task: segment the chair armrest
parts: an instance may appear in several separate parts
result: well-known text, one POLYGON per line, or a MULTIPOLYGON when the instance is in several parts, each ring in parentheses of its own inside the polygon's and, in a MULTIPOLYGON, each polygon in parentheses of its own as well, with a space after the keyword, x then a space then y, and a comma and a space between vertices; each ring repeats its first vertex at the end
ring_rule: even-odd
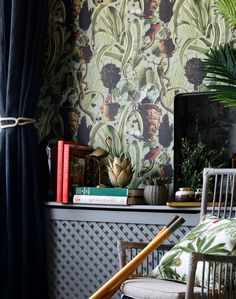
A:
POLYGON ((236 256, 232 255, 220 255, 200 253, 196 252, 190 253, 189 265, 189 269, 187 281, 186 297, 185 298, 189 299, 193 299, 193 293, 195 282, 196 271, 198 262, 203 262, 201 287, 202 291, 201 295, 206 294, 213 294, 217 292, 220 294, 226 291, 230 294, 235 294, 236 289, 235 282, 235 276, 236 256), (207 272, 205 276, 205 271, 208 268, 207 272))

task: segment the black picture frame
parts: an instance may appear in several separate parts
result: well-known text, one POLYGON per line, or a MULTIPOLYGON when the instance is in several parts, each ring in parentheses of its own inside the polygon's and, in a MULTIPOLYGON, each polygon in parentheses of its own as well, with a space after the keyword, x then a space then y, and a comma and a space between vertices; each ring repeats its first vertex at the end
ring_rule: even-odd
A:
POLYGON ((231 155, 236 149, 229 148, 230 144, 232 127, 231 120, 231 113, 232 109, 225 106, 211 98, 218 92, 194 92, 190 93, 183 93, 175 95, 174 104, 174 193, 181 187, 179 184, 180 173, 181 155, 180 149, 181 147, 181 138, 192 138, 192 141, 196 141, 200 133, 203 141, 212 147, 220 149, 224 146, 225 150, 225 162, 229 161, 231 155))

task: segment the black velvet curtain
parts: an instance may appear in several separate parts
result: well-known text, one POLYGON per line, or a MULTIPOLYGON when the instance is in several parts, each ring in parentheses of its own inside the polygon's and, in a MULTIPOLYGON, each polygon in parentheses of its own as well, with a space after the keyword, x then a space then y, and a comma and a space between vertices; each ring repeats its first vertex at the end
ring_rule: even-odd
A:
MULTIPOLYGON (((43 201, 46 197, 46 190, 42 184, 41 165, 37 132, 33 124, 13 127, 0 130, 0 299, 47 299, 45 256, 44 228, 43 213, 43 201)), ((46 31, 48 8, 47 0, 0 0, 0 117, 23 117, 34 118, 40 89, 43 58, 43 49, 46 31)))

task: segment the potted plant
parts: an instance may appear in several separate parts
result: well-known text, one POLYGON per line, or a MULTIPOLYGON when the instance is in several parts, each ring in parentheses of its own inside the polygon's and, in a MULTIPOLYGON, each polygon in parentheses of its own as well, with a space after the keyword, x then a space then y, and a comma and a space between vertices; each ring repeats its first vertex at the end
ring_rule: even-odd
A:
MULTIPOLYGON (((220 92, 212 97, 214 99, 229 106, 236 106, 236 59, 235 40, 231 40, 233 41, 221 45, 218 47, 213 47, 210 52, 206 56, 203 62, 203 69, 206 74, 207 88, 211 90, 216 90, 220 92)), ((225 21, 229 26, 233 32, 235 30, 236 22, 236 12, 235 8, 236 0, 217 0, 215 3, 216 10, 218 11, 225 21)))
POLYGON ((225 166, 225 162, 224 155, 225 149, 223 148, 219 150, 212 148, 203 141, 200 134, 195 142, 191 140, 186 138, 182 138, 181 143, 180 150, 181 154, 180 167, 180 177, 178 183, 180 187, 190 187, 195 193, 202 185, 202 175, 204 167, 215 167, 220 168, 225 166))
POLYGON ((157 175, 145 178, 144 197, 145 201, 150 205, 165 205, 168 198, 168 189, 167 185, 171 183, 173 178, 169 177, 161 176, 158 174, 157 175))

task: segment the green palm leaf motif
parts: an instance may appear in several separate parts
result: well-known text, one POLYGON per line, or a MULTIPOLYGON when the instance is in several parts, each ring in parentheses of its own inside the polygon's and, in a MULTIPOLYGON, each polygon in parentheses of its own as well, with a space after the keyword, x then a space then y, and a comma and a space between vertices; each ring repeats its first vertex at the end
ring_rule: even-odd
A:
POLYGON ((223 94, 212 97, 213 98, 221 103, 225 104, 226 107, 234 107, 236 104, 236 93, 232 93, 228 92, 230 93, 223 93, 223 94))
POLYGON ((176 264, 176 259, 178 256, 180 252, 178 251, 175 252, 164 259, 163 262, 161 262, 159 267, 158 268, 159 275, 163 278, 168 278, 166 277, 173 279, 180 279, 180 275, 176 272, 175 268, 176 264))
POLYGON ((182 250, 182 252, 192 253, 190 252, 199 252, 206 253, 211 254, 209 253, 220 254, 229 254, 230 252, 223 247, 225 247, 225 243, 220 243, 216 245, 212 245, 215 239, 215 237, 210 238, 210 239, 205 236, 202 238, 198 237, 196 244, 190 243, 187 244, 187 246, 181 246, 178 248, 182 250))
POLYGON ((197 241, 199 241, 197 246, 197 250, 201 251, 202 249, 202 248, 206 242, 207 240, 206 236, 202 237, 204 238, 198 238, 199 240, 197 241))
POLYGON ((210 248, 203 253, 212 254, 229 254, 230 252, 230 251, 223 248, 226 245, 223 243, 221 243, 217 245, 210 248))
POLYGON ((225 20, 229 23, 230 27, 235 27, 236 25, 236 1, 234 0, 217 0, 215 4, 216 8, 221 14, 225 20))
MULTIPOLYGON (((205 252, 205 253, 211 248, 211 244, 214 242, 215 238, 216 237, 213 237, 208 240, 206 239, 208 238, 204 237, 205 239, 203 245, 202 243, 200 248, 197 249, 201 252, 205 252)), ((220 243, 220 247, 222 247, 221 245, 220 243)))
POLYGON ((179 252, 177 251, 167 257, 161 264, 161 267, 165 268, 164 267, 174 266, 175 264, 175 259, 179 254, 179 252))
POLYGON ((184 253, 186 250, 186 252, 190 252, 195 251, 195 248, 193 244, 191 243, 189 243, 186 248, 183 248, 184 253))
MULTIPOLYGON (((211 249, 211 244, 213 244, 216 235, 222 231, 225 227, 225 223, 221 223, 214 227, 214 223, 212 227, 212 223, 211 222, 209 223, 205 223, 201 224, 191 231, 191 233, 184 239, 194 242, 194 240, 196 240, 196 244, 194 248, 190 245, 188 243, 187 249, 189 253, 189 249, 193 250, 191 251, 203 252, 207 253, 206 252, 211 249), (210 239, 205 236, 201 237, 202 234, 206 233, 210 228, 211 234, 215 237, 211 237, 210 239)), ((234 224, 229 224, 227 227, 229 230, 234 228, 234 224)), ((181 247, 183 251, 186 251, 186 247, 181 247)), ((220 244, 219 248, 221 248, 224 243, 220 244)))
POLYGON ((236 53, 229 43, 216 48, 212 49, 210 53, 207 54, 207 58, 203 62, 203 68, 207 74, 206 78, 209 83, 208 87, 209 89, 219 91, 220 93, 211 97, 216 100, 229 106, 236 106, 236 53))
POLYGON ((221 82, 221 78, 225 80, 225 84, 236 86, 236 65, 235 52, 229 44, 224 44, 226 45, 222 45, 217 48, 212 49, 210 53, 206 55, 208 57, 203 61, 203 65, 205 70, 207 74, 206 78, 214 81, 218 85, 220 90, 221 83, 220 85, 219 82, 221 82))
MULTIPOLYGON (((191 236, 196 234, 200 234, 206 230, 206 227, 210 224, 206 223, 202 223, 200 224, 194 228, 192 229, 190 237, 191 236)), ((184 237, 187 239, 188 237, 189 236, 184 237)))
MULTIPOLYGON (((223 255, 235 254, 236 250, 236 231, 235 226, 236 222, 235 220, 229 221, 224 219, 220 220, 213 217, 207 217, 204 221, 189 232, 183 239, 168 252, 164 255, 158 267, 152 272, 150 276, 165 279, 176 279, 180 281, 186 282, 188 270, 189 257, 189 253, 194 252, 200 252, 208 254, 223 255)), ((201 284, 202 278, 202 271, 201 267, 198 267, 196 273, 196 283, 201 284)), ((217 268, 216 270, 216 276, 217 274, 217 268)), ((211 281, 210 285, 212 285, 211 281)), ((217 277, 216 282, 217 284, 217 277)))
POLYGON ((174 268, 169 267, 167 268, 166 268, 164 273, 162 274, 165 274, 161 277, 164 278, 170 278, 176 280, 182 280, 180 275, 178 274, 174 268))

